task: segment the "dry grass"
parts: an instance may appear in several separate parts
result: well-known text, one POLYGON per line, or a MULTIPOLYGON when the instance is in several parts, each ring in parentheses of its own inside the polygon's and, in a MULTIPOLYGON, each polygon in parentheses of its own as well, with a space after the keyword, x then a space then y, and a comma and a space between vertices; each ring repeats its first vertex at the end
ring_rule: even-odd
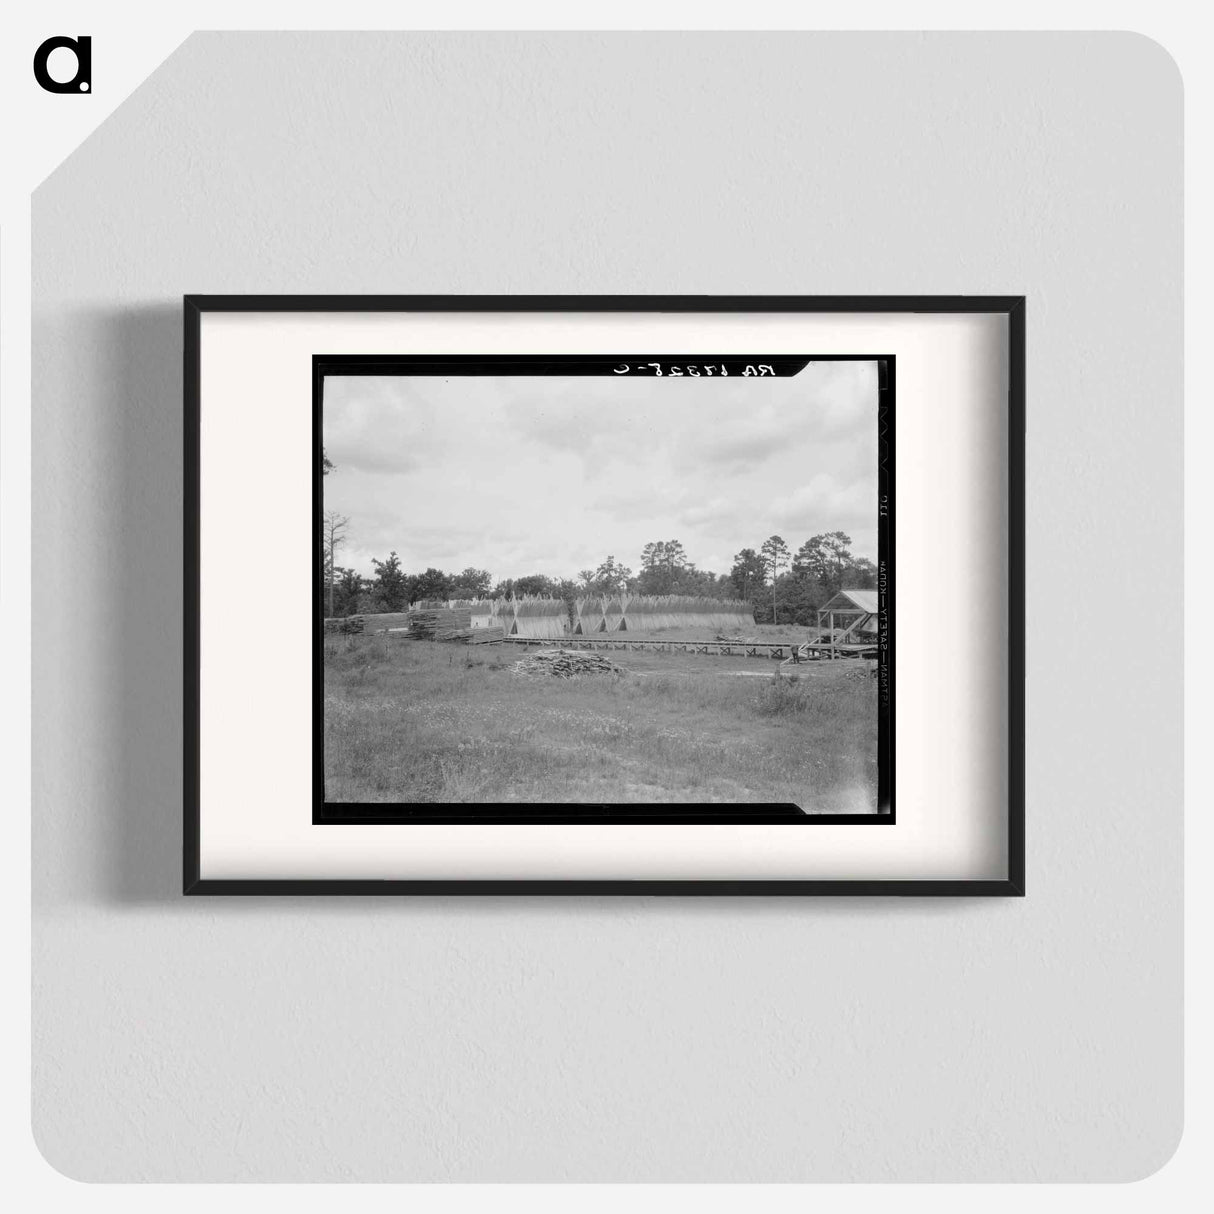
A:
POLYGON ((817 668, 794 681, 735 676, 739 671, 767 670, 754 660, 611 652, 612 660, 631 669, 626 677, 528 681, 511 677, 508 666, 520 653, 504 646, 462 647, 376 637, 335 637, 325 642, 325 764, 327 797, 332 802, 792 802, 811 812, 873 812, 876 788, 876 690, 872 680, 845 679, 844 662, 817 668))

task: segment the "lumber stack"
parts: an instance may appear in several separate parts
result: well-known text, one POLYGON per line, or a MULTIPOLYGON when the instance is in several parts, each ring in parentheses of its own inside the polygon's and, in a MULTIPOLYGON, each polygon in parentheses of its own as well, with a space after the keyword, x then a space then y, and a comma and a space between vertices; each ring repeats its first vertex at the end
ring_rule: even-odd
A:
POLYGON ((583 651, 554 649, 541 651, 522 659, 511 666, 511 673, 522 678, 557 677, 568 679, 584 675, 600 675, 604 674, 623 675, 625 670, 599 654, 583 651))
POLYGON ((424 606, 415 608, 408 613, 408 625, 412 634, 419 639, 440 641, 467 640, 472 632, 471 613, 469 609, 424 606))
POLYGON ((362 630, 368 633, 387 631, 408 626, 408 612, 383 612, 363 615, 364 626, 362 630))
POLYGON ((471 629, 467 640, 467 644, 480 644, 500 642, 504 640, 505 634, 504 626, 486 626, 471 629))

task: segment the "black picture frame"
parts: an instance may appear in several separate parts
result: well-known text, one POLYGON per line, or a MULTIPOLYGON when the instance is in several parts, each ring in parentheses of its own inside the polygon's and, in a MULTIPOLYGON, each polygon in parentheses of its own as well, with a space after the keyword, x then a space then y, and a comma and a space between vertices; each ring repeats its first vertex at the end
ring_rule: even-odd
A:
POLYGON ((1025 297, 1011 296, 439 296, 185 295, 183 302, 184 324, 184 720, 183 893, 190 895, 542 895, 1024 896, 1025 889, 1024 815, 1025 385, 1025 297), (1008 326, 1008 667, 1007 874, 993 880, 629 880, 539 880, 203 879, 200 870, 200 491, 201 321, 205 312, 370 312, 885 313, 978 313, 1003 315, 1008 326))

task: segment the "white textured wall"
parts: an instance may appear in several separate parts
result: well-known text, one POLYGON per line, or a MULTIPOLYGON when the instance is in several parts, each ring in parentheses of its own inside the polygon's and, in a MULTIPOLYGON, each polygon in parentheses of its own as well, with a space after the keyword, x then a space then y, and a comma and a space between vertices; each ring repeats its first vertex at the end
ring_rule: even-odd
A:
MULTIPOLYGON (((1126 652, 1127 623, 1137 598, 1179 596, 1181 549, 1180 285, 1181 81, 1163 50, 1129 35, 239 35, 195 35, 34 194, 35 735, 34 1126, 42 1151, 68 1175, 99 1180, 1126 1180, 1158 1168, 1180 1136, 1180 630, 1126 652), (180 295, 184 292, 552 292, 1025 293, 1029 294, 1029 896, 1024 900, 182 900, 180 896, 180 295)), ((262 606, 273 580, 247 591, 262 606)))

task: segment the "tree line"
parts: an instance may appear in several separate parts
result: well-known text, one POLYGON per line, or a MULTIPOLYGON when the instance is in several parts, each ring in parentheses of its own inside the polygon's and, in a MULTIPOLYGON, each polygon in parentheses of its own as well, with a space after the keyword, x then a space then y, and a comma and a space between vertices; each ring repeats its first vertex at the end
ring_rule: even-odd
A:
POLYGON ((575 576, 554 578, 540 573, 495 580, 488 570, 469 567, 454 573, 431 567, 418 572, 406 571, 396 550, 372 562, 374 573, 367 577, 336 562, 349 523, 341 515, 325 514, 322 576, 327 616, 401 611, 419 600, 479 599, 538 595, 565 599, 572 617, 574 600, 593 594, 687 595, 720 600, 743 598, 754 604, 757 621, 814 624, 816 609, 841 588, 875 588, 878 570, 870 560, 852 555, 850 538, 840 530, 813 536, 792 553, 781 536, 771 536, 756 549, 746 547, 736 555, 728 575, 699 569, 688 559, 680 540, 654 541, 644 547, 637 572, 609 554, 596 568, 579 570, 575 576))

